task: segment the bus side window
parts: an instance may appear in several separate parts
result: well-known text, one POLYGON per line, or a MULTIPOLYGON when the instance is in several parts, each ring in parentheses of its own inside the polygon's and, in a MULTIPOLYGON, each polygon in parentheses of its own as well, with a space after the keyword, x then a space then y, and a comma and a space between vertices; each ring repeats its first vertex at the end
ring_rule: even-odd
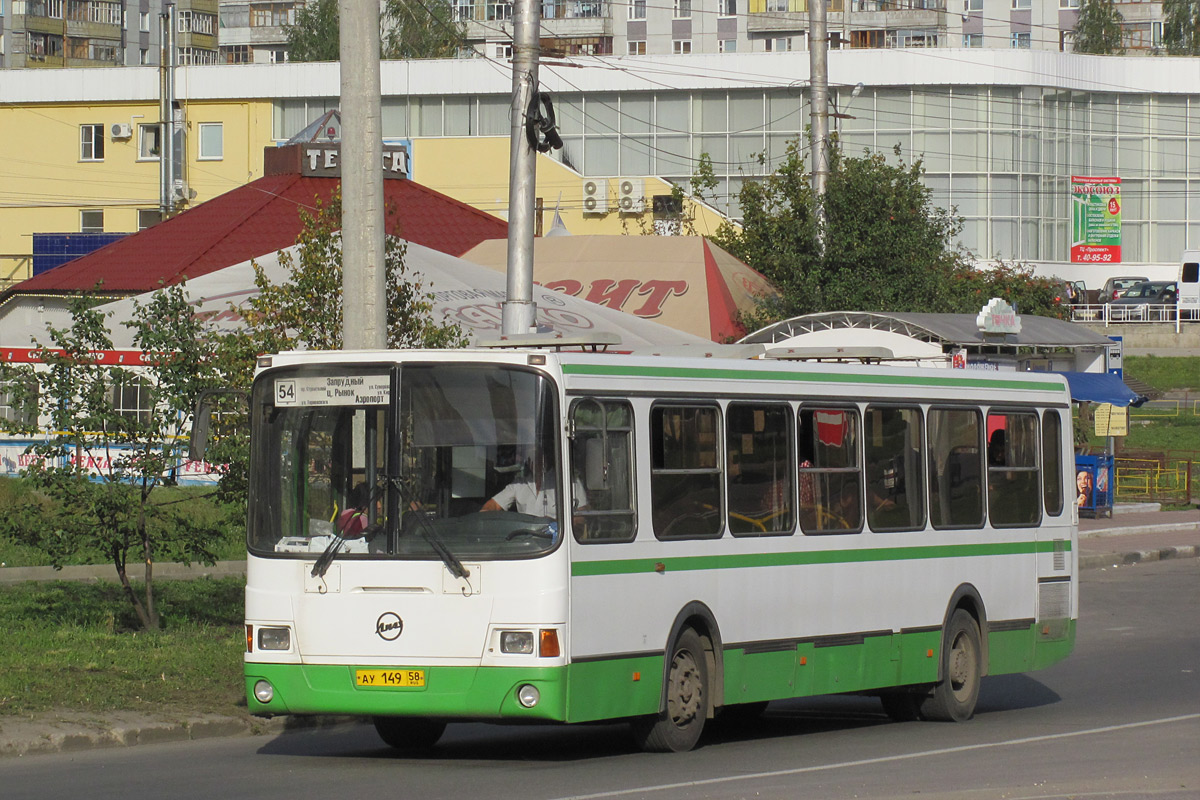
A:
POLYGON ((583 488, 585 497, 572 497, 574 536, 580 542, 624 542, 632 540, 636 534, 636 517, 634 499, 633 413, 629 404, 623 401, 586 398, 576 402, 572 408, 571 491, 577 494, 579 486, 583 488))
POLYGON ((1043 498, 1046 513, 1053 516, 1059 516, 1064 508, 1062 449, 1062 423, 1058 410, 1048 410, 1043 413, 1042 440, 1043 498))
POLYGON ((983 429, 981 415, 974 409, 930 409, 928 416, 930 516, 934 528, 981 528, 984 520, 982 469, 983 451, 983 429))
POLYGON ((867 510, 870 527, 876 531, 902 531, 923 529, 925 522, 922 421, 920 408, 868 407, 864 423, 865 464, 867 484, 867 510))
POLYGON ((1009 412, 988 414, 989 446, 988 471, 988 501, 990 522, 994 527, 1035 526, 1041 518, 1040 485, 1038 462, 1039 452, 1037 417, 1033 412, 1009 412))
POLYGON ((751 535, 791 533, 794 527, 795 487, 793 438, 790 407, 784 404, 730 403, 726 411, 726 467, 729 529, 735 535, 751 535))
POLYGON ((862 472, 859 451, 859 417, 856 409, 803 407, 800 411, 797 430, 799 499, 799 520, 804 534, 825 533, 854 533, 862 529, 862 472))
POLYGON ((651 411, 650 439, 651 451, 651 497, 653 530, 658 539, 716 538, 721 535, 724 525, 721 503, 722 470, 718 455, 718 408, 711 406, 655 405, 651 411))

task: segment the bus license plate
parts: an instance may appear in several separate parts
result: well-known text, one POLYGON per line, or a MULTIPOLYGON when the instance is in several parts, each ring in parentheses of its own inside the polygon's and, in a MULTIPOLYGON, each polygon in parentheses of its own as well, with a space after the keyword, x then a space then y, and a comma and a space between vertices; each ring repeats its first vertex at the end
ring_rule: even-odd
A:
POLYGON ((416 687, 425 687, 425 674, 423 670, 407 669, 396 670, 378 669, 356 669, 355 678, 356 686, 365 687, 395 688, 416 687))

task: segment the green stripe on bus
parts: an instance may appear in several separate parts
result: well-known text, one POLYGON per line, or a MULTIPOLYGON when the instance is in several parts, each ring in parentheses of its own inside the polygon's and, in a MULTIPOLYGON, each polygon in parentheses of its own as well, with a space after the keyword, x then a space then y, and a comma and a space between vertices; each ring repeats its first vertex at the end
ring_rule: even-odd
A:
POLYGON ((970 388, 1013 389, 1031 391, 1049 391, 1060 388, 1044 382, 993 378, 916 376, 858 373, 799 372, 681 367, 646 367, 611 364, 582 364, 564 363, 561 368, 565 375, 579 375, 670 378, 696 378, 714 380, 754 380, 829 383, 970 388))
POLYGON ((847 563, 997 556, 1055 552, 1055 541, 1034 542, 1014 542, 897 547, 739 554, 603 560, 573 562, 571 572, 573 577, 642 573, 663 571, 670 572, 847 563))

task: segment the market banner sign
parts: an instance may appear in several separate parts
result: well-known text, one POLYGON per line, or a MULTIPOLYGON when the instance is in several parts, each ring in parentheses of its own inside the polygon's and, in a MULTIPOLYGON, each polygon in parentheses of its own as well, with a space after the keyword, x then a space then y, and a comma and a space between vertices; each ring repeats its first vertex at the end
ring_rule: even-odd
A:
POLYGON ((1071 182, 1072 206, 1072 240, 1069 260, 1073 263, 1119 263, 1121 259, 1121 198, 1119 177, 1092 177, 1072 176, 1071 182))

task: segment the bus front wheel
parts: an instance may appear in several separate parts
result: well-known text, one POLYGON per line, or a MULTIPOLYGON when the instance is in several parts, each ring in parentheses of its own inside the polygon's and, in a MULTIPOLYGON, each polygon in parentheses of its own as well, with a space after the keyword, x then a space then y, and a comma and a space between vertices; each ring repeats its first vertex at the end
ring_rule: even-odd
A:
POLYGON ((379 716, 373 718, 374 725, 379 736, 387 745, 402 751, 424 750, 433 747, 443 734, 446 726, 446 722, 424 718, 379 716))
POLYGON ((684 752, 692 749, 699 739, 708 715, 709 705, 709 682, 707 658, 703 642, 695 631, 689 628, 682 632, 671 650, 666 691, 666 710, 658 715, 637 719, 631 723, 631 730, 640 748, 649 752, 684 752))
POLYGON ((980 630, 975 620, 966 610, 959 608, 954 611, 944 633, 942 659, 942 679, 920 706, 921 717, 930 720, 962 722, 970 719, 973 715, 979 695, 982 670, 982 651, 980 630))

